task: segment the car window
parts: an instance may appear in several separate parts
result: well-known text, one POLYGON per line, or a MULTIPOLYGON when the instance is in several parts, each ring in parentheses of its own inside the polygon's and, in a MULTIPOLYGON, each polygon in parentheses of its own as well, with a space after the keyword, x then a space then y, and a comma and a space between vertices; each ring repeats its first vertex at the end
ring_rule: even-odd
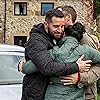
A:
POLYGON ((21 83, 22 81, 23 73, 22 75, 19 71, 18 73, 18 67, 17 66, 20 59, 21 58, 24 56, 12 55, 0 55, 0 84, 4 84, 17 83, 21 83))

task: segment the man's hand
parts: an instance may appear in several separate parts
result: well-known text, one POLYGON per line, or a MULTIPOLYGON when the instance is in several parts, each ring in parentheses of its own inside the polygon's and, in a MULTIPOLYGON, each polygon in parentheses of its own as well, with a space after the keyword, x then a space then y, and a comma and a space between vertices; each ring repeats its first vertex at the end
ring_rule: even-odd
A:
POLYGON ((79 70, 80 72, 89 71, 89 70, 91 66, 91 62, 93 61, 89 60, 83 61, 82 58, 83 60, 84 56, 83 54, 76 62, 78 64, 79 68, 79 70))
POLYGON ((20 71, 21 73, 23 65, 26 61, 25 58, 22 58, 18 64, 18 71, 20 71))
POLYGON ((78 84, 76 83, 80 80, 78 80, 79 78, 79 74, 77 73, 73 73, 75 74, 64 76, 60 77, 62 83, 65 85, 78 84))

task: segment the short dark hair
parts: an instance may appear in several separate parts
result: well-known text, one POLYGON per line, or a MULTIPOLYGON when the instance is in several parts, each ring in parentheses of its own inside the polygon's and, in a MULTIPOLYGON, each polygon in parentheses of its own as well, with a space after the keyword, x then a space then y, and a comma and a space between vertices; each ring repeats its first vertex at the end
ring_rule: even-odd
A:
POLYGON ((45 19, 45 21, 50 22, 52 21, 52 17, 56 16, 55 17, 63 18, 64 16, 64 15, 60 10, 56 9, 51 9, 53 10, 49 10, 46 14, 45 19))
POLYGON ((74 25, 70 25, 67 27, 65 27, 65 31, 64 29, 66 35, 69 36, 75 37, 79 42, 83 37, 83 35, 86 31, 85 28, 80 22, 76 22, 74 25))
POLYGON ((65 6, 60 6, 55 9, 57 9, 61 8, 62 12, 63 12, 64 16, 68 16, 68 14, 71 14, 73 23, 74 23, 77 18, 77 14, 74 8, 71 6, 63 5, 65 6))

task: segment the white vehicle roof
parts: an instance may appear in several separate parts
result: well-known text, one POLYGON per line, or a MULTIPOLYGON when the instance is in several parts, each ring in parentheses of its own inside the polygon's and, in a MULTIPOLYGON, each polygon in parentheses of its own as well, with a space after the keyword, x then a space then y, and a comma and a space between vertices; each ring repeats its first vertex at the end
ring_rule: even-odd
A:
POLYGON ((0 44, 0 52, 3 51, 3 52, 7 51, 18 52, 24 52, 25 50, 25 48, 20 46, 12 45, 4 44, 0 44))

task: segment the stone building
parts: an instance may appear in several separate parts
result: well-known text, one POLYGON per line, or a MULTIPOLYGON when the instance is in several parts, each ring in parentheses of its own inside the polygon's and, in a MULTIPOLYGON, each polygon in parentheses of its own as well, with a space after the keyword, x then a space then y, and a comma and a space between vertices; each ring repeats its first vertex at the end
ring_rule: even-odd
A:
POLYGON ((3 43, 4 39, 3 41, 4 37, 4 33, 5 29, 4 30, 5 25, 4 27, 5 23, 4 25, 5 21, 5 2, 2 0, 3 1, 0 0, 0 43, 3 43))
POLYGON ((78 16, 77 20, 82 22, 86 27, 87 31, 90 29, 93 22, 93 0, 0 0, 0 43, 5 43, 9 44, 22 45, 22 47, 27 40, 29 36, 29 32, 34 24, 45 21, 44 20, 44 16, 46 12, 50 9, 54 8, 60 5, 70 5, 76 9, 78 16))

